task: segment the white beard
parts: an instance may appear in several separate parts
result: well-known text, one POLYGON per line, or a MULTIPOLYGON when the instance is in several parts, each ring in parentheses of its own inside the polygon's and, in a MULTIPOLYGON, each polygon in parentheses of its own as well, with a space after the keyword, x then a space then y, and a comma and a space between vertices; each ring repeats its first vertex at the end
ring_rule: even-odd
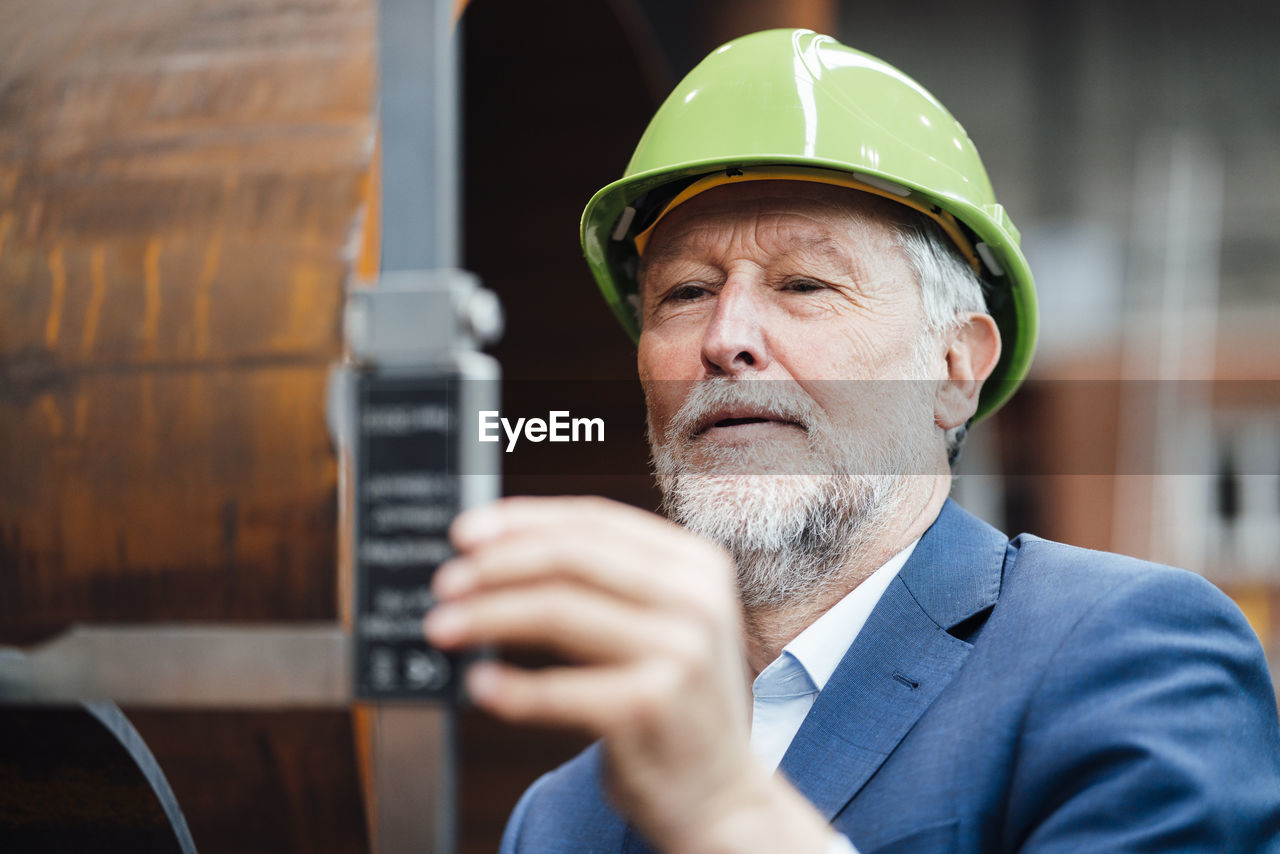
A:
MULTIPOLYGON (((893 402, 886 407, 884 395, 874 396, 876 423, 854 436, 849 428, 839 428, 795 382, 712 379, 696 384, 658 442, 651 422, 649 436, 654 468, 667 516, 681 525, 726 547, 736 561, 741 600, 748 609, 769 608, 810 596, 838 578, 839 570, 856 562, 882 535, 909 493, 910 475, 930 474, 928 451, 940 441, 932 416, 932 394, 917 393, 933 386, 920 380, 891 382, 893 402), (694 432, 697 422, 719 407, 740 404, 761 408, 805 426, 805 452, 798 452, 798 442, 763 441, 741 446, 699 444, 694 432)), ((866 407, 868 382, 854 397, 866 407)), ((851 394, 861 384, 848 383, 851 394)))

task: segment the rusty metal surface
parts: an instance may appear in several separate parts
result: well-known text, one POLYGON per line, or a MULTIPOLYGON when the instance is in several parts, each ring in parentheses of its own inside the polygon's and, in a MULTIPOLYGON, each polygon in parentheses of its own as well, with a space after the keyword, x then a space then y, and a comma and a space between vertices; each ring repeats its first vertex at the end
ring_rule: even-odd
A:
POLYGON ((147 0, 109 5, 85 0, 51 0, 39 3, 5 2, 0 41, 0 367, 0 640, 26 639, 78 619, 315 619, 335 615, 333 568, 335 468, 323 421, 324 372, 340 350, 339 319, 350 244, 359 227, 371 150, 373 7, 367 0, 147 0))
MULTIPOLYGON (((0 0, 0 401, 0 643, 24 644, 47 638, 74 622, 319 621, 335 619, 336 464, 324 425, 325 371, 339 353, 343 288, 367 205, 373 130, 374 4, 369 0, 41 0, 0 0)), ((362 852, 368 848, 347 711, 138 711, 130 716, 168 775, 201 852, 362 852)))

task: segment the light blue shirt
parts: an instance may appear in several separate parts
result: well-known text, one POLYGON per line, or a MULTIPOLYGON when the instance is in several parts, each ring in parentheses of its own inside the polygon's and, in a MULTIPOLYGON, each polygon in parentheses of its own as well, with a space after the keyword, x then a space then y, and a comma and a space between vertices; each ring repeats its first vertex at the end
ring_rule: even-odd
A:
MULTIPOLYGON (((890 559, 784 647, 782 653, 757 676, 752 685, 753 705, 750 743, 753 754, 770 771, 776 770, 808 712, 888 587, 911 555, 918 542, 918 538, 890 559)), ((847 837, 840 836, 828 847, 827 854, 857 854, 847 837)))

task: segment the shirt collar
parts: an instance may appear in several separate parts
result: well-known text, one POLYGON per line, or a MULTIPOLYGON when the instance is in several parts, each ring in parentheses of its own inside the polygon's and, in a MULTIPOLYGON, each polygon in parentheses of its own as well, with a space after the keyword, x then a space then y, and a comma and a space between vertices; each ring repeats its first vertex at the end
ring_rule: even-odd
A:
POLYGON ((783 656, 791 655, 804 669, 818 691, 822 690, 888 587, 911 555, 920 540, 918 537, 897 553, 784 647, 783 656))

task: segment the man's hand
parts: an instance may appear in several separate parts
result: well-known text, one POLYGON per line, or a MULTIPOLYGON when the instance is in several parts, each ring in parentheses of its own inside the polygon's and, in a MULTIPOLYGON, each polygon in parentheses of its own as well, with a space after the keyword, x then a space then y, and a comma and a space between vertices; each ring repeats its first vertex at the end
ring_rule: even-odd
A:
POLYGON ((493 661, 475 664, 468 673, 467 687, 477 705, 510 722, 574 727, 604 739, 606 784, 617 807, 655 844, 667 852, 774 850, 822 851, 831 834, 825 822, 789 785, 769 777, 748 753, 749 695, 733 563, 721 549, 654 515, 623 505, 595 498, 508 499, 459 517, 450 534, 460 555, 437 572, 434 589, 440 603, 426 618, 426 634, 433 644, 445 649, 488 644, 530 647, 558 653, 570 664, 531 672, 493 661))

